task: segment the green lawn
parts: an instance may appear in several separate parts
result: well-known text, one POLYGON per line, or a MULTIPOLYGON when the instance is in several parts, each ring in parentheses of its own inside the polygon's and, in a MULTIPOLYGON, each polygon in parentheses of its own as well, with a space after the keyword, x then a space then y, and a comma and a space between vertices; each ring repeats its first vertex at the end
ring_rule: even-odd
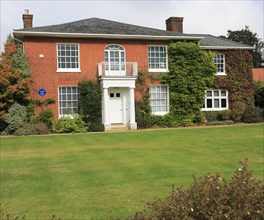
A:
POLYGON ((249 169, 253 171, 255 177, 262 178, 263 172, 263 124, 258 125, 176 129, 118 133, 78 134, 51 136, 45 136, 15 137, 1 138, 1 205, 4 210, 21 216, 25 214, 28 219, 50 219, 53 213, 64 219, 107 219, 111 216, 124 218, 142 209, 147 202, 166 195, 170 192, 173 184, 186 186, 191 183, 193 175, 200 176, 209 172, 213 174, 219 172, 226 177, 230 177, 239 165, 238 161, 245 158, 249 158, 249 169))

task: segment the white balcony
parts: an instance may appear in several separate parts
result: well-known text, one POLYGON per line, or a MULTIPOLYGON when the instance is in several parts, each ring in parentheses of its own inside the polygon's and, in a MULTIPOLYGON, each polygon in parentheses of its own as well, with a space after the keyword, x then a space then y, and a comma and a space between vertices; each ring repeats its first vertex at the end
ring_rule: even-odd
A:
POLYGON ((103 62, 98 63, 98 71, 99 77, 123 77, 137 77, 138 73, 138 66, 136 62, 115 63, 108 63, 103 61, 103 62))

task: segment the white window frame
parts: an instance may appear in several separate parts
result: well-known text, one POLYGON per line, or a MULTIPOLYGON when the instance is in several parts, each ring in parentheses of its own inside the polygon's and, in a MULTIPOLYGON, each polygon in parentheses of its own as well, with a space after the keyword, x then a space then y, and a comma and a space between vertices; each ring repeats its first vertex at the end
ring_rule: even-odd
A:
MULTIPOLYGON (((65 114, 61 114, 61 109, 65 109, 65 107, 61 106, 60 107, 62 101, 68 102, 72 102, 76 101, 77 103, 76 111, 78 109, 79 93, 79 86, 77 85, 70 85, 65 86, 61 85, 62 86, 58 86, 58 112, 59 118, 66 117, 72 118, 73 115, 78 115, 78 113, 77 112, 68 114, 67 113, 65 114), (77 96, 77 101, 72 99, 70 100, 68 100, 68 94, 66 91, 65 95, 66 93, 66 100, 62 100, 60 99, 60 95, 63 95, 60 92, 60 88, 65 88, 65 87, 69 88, 70 87, 72 88, 73 87, 77 88, 77 93, 75 93, 77 96)), ((71 96, 73 95, 71 92, 71 96)), ((68 108, 67 106, 66 108, 68 108)))
POLYGON ((56 46, 56 51, 57 55, 56 53, 57 63, 57 72, 81 72, 80 67, 80 44, 78 43, 57 43, 56 46), (59 61, 58 63, 59 57, 59 45, 77 45, 78 47, 78 68, 59 68, 59 61))
MULTIPOLYGON (((168 56, 167 45, 149 45, 148 48, 148 71, 151 72, 168 72, 168 56), (150 57, 150 48, 152 47, 164 47, 166 52, 166 67, 164 68, 151 68, 150 65, 150 59, 154 57, 150 57)), ((155 60, 155 57, 154 58, 155 60)))
POLYGON ((106 46, 104 50, 104 57, 105 67, 105 71, 107 75, 125 75, 126 69, 126 51, 124 47, 120 45, 116 44, 112 44, 107 46, 106 46), (118 52, 118 56, 119 60, 118 61, 118 65, 119 69, 117 70, 111 70, 111 52, 118 52), (105 54, 106 52, 108 57, 107 61, 106 62, 106 58, 105 54), (124 57, 123 58, 124 59, 122 63, 122 55, 122 53, 124 57), (122 66, 123 64, 124 68, 122 70, 122 66), (115 47, 120 47, 118 48, 113 48, 115 47), (119 49, 120 48, 122 49, 119 49))
POLYGON ((167 107, 166 105, 167 111, 158 111, 154 112, 152 108, 151 106, 151 108, 152 114, 155 115, 167 115, 165 114, 169 113, 169 87, 165 85, 150 85, 149 88, 150 101, 150 105, 151 105, 151 101, 154 100, 160 99, 162 98, 158 98, 152 99, 151 96, 151 87, 166 87, 166 95, 167 97, 166 96, 167 107))
POLYGON ((217 69, 217 71, 215 75, 226 75, 225 64, 225 54, 219 53, 217 53, 213 59, 214 62, 217 69), (219 71, 218 65, 222 65, 222 67, 223 71, 219 71), (223 63, 221 63, 221 60, 223 60, 223 63))
POLYGON ((221 90, 215 89, 209 89, 205 91, 205 97, 204 108, 202 108, 202 111, 218 111, 225 110, 229 109, 229 97, 228 90, 220 89, 221 90), (226 107, 221 107, 221 99, 226 99, 226 107), (212 108, 208 108, 207 105, 207 103, 210 98, 212 101, 212 108), (215 105, 215 100, 219 99, 219 107, 214 107, 215 105), (207 97, 207 92, 212 92, 212 96, 207 97), (223 91, 227 94, 224 96, 222 96, 221 93, 223 91), (218 92, 219 94, 219 96, 216 96, 214 92, 218 92))

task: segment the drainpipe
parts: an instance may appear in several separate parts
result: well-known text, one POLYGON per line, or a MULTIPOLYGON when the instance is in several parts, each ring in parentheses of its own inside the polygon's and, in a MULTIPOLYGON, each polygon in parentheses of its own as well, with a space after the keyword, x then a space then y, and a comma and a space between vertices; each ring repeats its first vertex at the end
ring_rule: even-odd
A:
POLYGON ((12 37, 14 40, 19 42, 22 43, 23 53, 24 51, 24 41, 18 39, 14 37, 13 33, 12 36, 12 37))

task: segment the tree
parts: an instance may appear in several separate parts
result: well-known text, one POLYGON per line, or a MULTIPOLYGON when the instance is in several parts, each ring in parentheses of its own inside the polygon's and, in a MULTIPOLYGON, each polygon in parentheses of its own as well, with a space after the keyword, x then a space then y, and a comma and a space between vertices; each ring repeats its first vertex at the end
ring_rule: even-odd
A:
POLYGON ((29 105, 29 90, 28 86, 29 80, 29 69, 26 57, 23 52, 22 46, 15 43, 9 35, 4 46, 5 50, 2 53, 0 57, 1 58, 0 65, 0 130, 4 128, 2 117, 15 102, 16 102, 22 105, 29 105))
MULTIPOLYGON (((254 67, 261 67, 262 59, 262 52, 264 48, 264 42, 259 38, 258 37, 257 33, 253 33, 249 28, 249 26, 245 26, 245 28, 240 29, 242 30, 231 31, 233 30, 228 30, 227 32, 227 39, 228 39, 245 44, 250 45, 255 47, 255 48, 251 53, 253 57, 253 61, 254 67)), ((226 38, 225 36, 219 36, 222 37, 226 38)))

